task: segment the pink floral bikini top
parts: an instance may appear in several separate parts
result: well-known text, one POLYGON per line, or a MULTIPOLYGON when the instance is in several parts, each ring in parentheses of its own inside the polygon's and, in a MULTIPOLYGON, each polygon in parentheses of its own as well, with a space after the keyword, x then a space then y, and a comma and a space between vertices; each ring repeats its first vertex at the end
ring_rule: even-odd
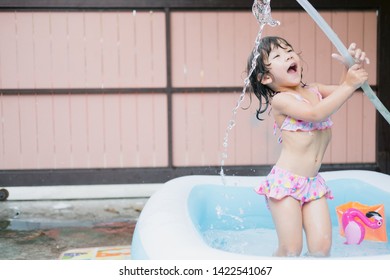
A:
MULTIPOLYGON (((329 117, 323 121, 317 122, 308 122, 300 120, 297 120, 289 116, 286 116, 280 128, 280 130, 292 131, 302 131, 309 132, 309 133, 314 130, 323 130, 331 127, 333 124, 332 120, 329 117)), ((285 94, 289 94, 295 97, 297 100, 309 103, 309 101, 305 99, 301 96, 297 94, 286 92, 283 93, 285 94)), ((317 94, 319 100, 322 100, 322 95, 314 88, 310 88, 311 91, 317 94)), ((274 133, 276 136, 276 131, 277 125, 275 120, 274 125, 274 133)), ((282 139, 280 135, 278 138, 278 142, 281 143, 282 139)))

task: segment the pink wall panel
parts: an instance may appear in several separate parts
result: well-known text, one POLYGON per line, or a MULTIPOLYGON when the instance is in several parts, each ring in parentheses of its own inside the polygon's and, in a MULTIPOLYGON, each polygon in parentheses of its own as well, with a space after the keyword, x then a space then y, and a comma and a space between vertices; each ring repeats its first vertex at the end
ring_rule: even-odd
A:
POLYGON ((150 94, 143 95, 103 94, 63 95, 49 95, 1 96, 1 116, 4 121, 1 126, 0 169, 70 168, 144 167, 166 166, 168 164, 167 143, 167 115, 166 96, 162 94, 150 94))
POLYGON ((235 86, 242 85, 243 72, 245 71, 247 57, 253 45, 248 39, 256 30, 257 25, 247 16, 251 13, 239 12, 191 12, 181 13, 177 12, 172 14, 172 23, 174 27, 172 30, 172 53, 176 54, 172 58, 173 85, 177 87, 190 86, 218 87, 235 86), (231 32, 226 32, 226 30, 231 30, 231 32))
POLYGON ((1 41, 0 48, 0 79, 4 88, 103 88, 128 87, 164 87, 166 83, 166 64, 165 17, 162 12, 138 12, 134 14, 129 12, 4 12, 0 14, 1 27, 0 32, 1 41))
POLYGON ((137 46, 135 59, 137 75, 136 83, 141 87, 154 87, 159 86, 161 87, 166 85, 166 51, 165 30, 164 15, 161 13, 137 13, 135 20, 136 20, 136 46, 137 46))
POLYGON ((200 22, 201 18, 199 13, 174 13, 172 16, 172 24, 174 27, 172 30, 172 53, 176 53, 172 58, 172 84, 175 86, 185 86, 200 85, 200 74, 202 70, 201 65, 201 40, 199 39, 200 35, 200 22), (176 51, 182 49, 184 51, 176 51), (178 29, 176 32, 176 26, 178 29))
MULTIPOLYGON (((239 93, 224 93, 200 94, 175 94, 173 98, 173 134, 174 166, 181 166, 218 165, 221 163, 223 148, 223 143, 228 123, 233 117, 232 111, 239 97, 239 93), (186 110, 187 104, 191 104, 191 110, 186 110)), ((253 106, 249 109, 245 110, 238 108, 236 116, 236 126, 229 132, 227 153, 228 157, 225 161, 225 165, 241 165, 270 164, 275 160, 275 156, 280 150, 280 146, 277 142, 277 137, 267 132, 272 131, 273 122, 269 120, 261 122, 254 118, 255 110, 253 106)), ((243 109, 248 106, 249 99, 242 104, 243 109)))

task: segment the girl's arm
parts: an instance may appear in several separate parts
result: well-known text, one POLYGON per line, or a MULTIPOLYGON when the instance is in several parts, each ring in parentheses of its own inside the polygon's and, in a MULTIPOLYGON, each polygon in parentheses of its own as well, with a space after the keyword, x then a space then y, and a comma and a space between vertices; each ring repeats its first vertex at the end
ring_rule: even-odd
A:
POLYGON ((320 102, 314 105, 305 102, 299 101, 291 95, 285 94, 278 94, 273 97, 272 103, 272 107, 275 111, 275 113, 290 116, 296 119, 313 122, 318 122, 324 120, 338 110, 349 98, 355 91, 358 88, 368 79, 368 74, 360 64, 355 64, 348 70, 345 81, 340 85, 335 87, 332 93, 326 98, 325 98, 320 102))

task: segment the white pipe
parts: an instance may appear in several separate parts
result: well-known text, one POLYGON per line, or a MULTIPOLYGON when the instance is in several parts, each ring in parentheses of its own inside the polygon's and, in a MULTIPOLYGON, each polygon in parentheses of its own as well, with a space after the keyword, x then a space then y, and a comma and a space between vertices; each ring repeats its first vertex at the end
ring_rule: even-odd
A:
MULTIPOLYGON (((317 24, 322 30, 343 57, 348 63, 351 67, 355 62, 351 55, 349 53, 347 49, 336 34, 332 29, 326 22, 312 5, 306 0, 296 0, 301 5, 317 24)), ((390 124, 390 113, 382 103, 377 97, 366 81, 361 87, 366 95, 376 108, 380 114, 384 117, 386 121, 390 124)))

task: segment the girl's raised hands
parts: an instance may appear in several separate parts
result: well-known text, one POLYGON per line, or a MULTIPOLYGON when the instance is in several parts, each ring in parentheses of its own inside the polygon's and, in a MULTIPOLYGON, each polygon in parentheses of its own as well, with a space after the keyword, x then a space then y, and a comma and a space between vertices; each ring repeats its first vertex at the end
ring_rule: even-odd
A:
MULTIPOLYGON (((348 49, 348 51, 354 60, 356 64, 362 64, 364 63, 369 64, 370 62, 365 52, 358 48, 357 47, 356 43, 351 43, 351 44, 348 49)), ((337 60, 343 64, 348 68, 349 68, 349 66, 346 60, 341 55, 334 53, 332 54, 332 58, 333 58, 337 60)))

